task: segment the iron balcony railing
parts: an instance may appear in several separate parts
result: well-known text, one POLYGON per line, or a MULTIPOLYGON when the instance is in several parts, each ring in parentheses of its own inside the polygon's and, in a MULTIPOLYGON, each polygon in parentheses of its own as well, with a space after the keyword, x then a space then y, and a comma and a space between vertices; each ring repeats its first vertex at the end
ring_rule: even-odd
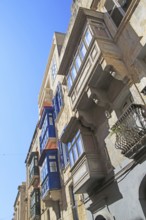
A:
POLYGON ((128 108, 121 116, 114 126, 112 128, 112 134, 115 134, 116 136, 116 141, 115 146, 116 148, 121 150, 121 153, 125 155, 127 157, 132 158, 140 151, 146 146, 146 107, 142 105, 136 104, 131 104, 128 108))

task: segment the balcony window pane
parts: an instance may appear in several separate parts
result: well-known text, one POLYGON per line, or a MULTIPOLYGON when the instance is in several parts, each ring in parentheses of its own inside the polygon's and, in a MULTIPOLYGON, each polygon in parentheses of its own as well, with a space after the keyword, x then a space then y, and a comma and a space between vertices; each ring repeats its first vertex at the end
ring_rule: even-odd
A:
POLYGON ((71 147, 71 143, 69 141, 68 145, 68 149, 69 151, 71 147))
POLYGON ((69 155, 70 163, 71 168, 74 164, 74 161, 72 151, 70 151, 69 155))
POLYGON ((132 1, 133 0, 118 0, 118 2, 124 11, 126 12, 130 5, 132 1))
POLYGON ((84 43, 82 43, 80 49, 80 55, 82 60, 83 60, 85 56, 87 51, 85 46, 84 43))
POLYGON ((75 67, 74 66, 71 70, 71 75, 73 80, 76 78, 77 74, 75 67))
POLYGON ((85 34, 85 41, 88 47, 90 45, 92 38, 92 37, 91 33, 89 29, 88 28, 85 34))
POLYGON ((77 140, 77 144, 79 157, 83 152, 83 145, 80 135, 78 139, 77 140))
POLYGON ((76 162, 78 158, 78 153, 76 144, 74 144, 73 149, 73 154, 75 163, 76 162))
POLYGON ((68 76, 67 79, 67 84, 69 91, 71 89, 72 85, 72 80, 70 76, 68 76))
POLYGON ((120 9, 116 7, 115 6, 111 14, 111 18, 112 18, 114 22, 117 27, 119 26, 123 18, 123 17, 122 13, 118 10, 120 9))
POLYGON ((75 62, 77 71, 78 71, 81 65, 81 61, 79 56, 77 56, 75 62))
POLYGON ((50 172, 57 172, 57 165, 55 161, 51 161, 53 162, 49 162, 50 168, 50 172))

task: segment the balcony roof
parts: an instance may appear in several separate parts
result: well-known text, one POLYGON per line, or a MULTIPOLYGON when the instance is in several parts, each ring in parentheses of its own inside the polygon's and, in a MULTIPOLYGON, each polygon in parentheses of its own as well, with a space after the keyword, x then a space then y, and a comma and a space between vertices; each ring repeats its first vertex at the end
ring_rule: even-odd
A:
MULTIPOLYGON (((69 65, 71 64, 72 58, 73 57, 75 52, 76 52, 76 47, 78 44, 81 38, 84 27, 86 23, 87 19, 97 19, 95 18, 103 19, 103 13, 95 11, 96 10, 91 10, 83 8, 79 8, 78 12, 76 16, 74 24, 72 29, 68 41, 67 39, 67 44, 65 45, 65 49, 62 53, 61 55, 61 59, 59 68, 58 73, 60 75, 67 75, 69 65)), ((65 36, 68 37, 68 35, 65 36)))
POLYGON ((55 149, 44 149, 40 157, 38 164, 40 166, 42 166, 43 163, 46 156, 46 155, 50 154, 50 155, 55 152, 57 155, 57 151, 59 150, 55 149))
POLYGON ((76 117, 71 117, 71 118, 68 124, 64 130, 61 136, 61 140, 63 143, 67 143, 71 141, 75 134, 78 128, 78 125, 79 123, 76 117))
POLYGON ((32 159, 34 156, 38 156, 38 152, 37 151, 35 152, 31 152, 31 153, 28 159, 28 164, 30 164, 32 160, 32 159))

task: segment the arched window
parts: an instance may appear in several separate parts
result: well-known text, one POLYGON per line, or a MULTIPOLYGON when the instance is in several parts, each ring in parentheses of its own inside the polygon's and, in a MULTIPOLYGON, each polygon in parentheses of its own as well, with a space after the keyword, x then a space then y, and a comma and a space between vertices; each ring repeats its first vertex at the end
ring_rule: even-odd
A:
POLYGON ((143 212, 146 218, 146 174, 142 181, 139 188, 139 199, 143 212))
POLYGON ((106 220, 102 215, 98 215, 95 219, 96 220, 106 220))
POLYGON ((50 212, 48 208, 47 213, 47 220, 50 220, 50 212))

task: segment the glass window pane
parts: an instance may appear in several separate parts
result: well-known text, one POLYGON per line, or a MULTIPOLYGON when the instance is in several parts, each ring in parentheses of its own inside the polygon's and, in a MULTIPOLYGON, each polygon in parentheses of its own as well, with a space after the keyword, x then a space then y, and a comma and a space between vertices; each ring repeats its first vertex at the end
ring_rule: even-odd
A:
POLYGON ((68 76, 67 79, 67 84, 69 91, 71 89, 72 85, 72 81, 70 76, 68 76))
POLYGON ((124 11, 126 12, 132 1, 133 0, 118 0, 118 2, 124 11))
POLYGON ((80 49, 80 55, 82 60, 83 60, 85 56, 87 51, 85 46, 84 43, 82 43, 80 49))
POLYGON ((76 144, 74 144, 73 149, 73 154, 75 163, 76 162, 78 158, 78 153, 76 144))
POLYGON ((71 70, 71 75, 73 80, 76 78, 77 74, 75 67, 74 66, 71 70))
POLYGON ((81 65, 81 61, 79 56, 77 56, 75 62, 77 71, 78 71, 81 65))
POLYGON ((71 168, 74 164, 74 161, 72 151, 70 151, 69 155, 70 163, 71 168))
POLYGON ((89 46, 91 42, 92 38, 92 37, 91 33, 89 29, 88 28, 85 34, 85 39, 87 46, 89 46))
POLYGON ((77 140, 77 144, 79 157, 83 152, 83 145, 80 135, 78 139, 77 140))
POLYGON ((70 150, 71 146, 71 143, 69 141, 67 145, 68 146, 68 150, 70 150))
POLYGON ((54 161, 50 162, 49 161, 50 168, 50 172, 57 172, 57 163, 54 161))

